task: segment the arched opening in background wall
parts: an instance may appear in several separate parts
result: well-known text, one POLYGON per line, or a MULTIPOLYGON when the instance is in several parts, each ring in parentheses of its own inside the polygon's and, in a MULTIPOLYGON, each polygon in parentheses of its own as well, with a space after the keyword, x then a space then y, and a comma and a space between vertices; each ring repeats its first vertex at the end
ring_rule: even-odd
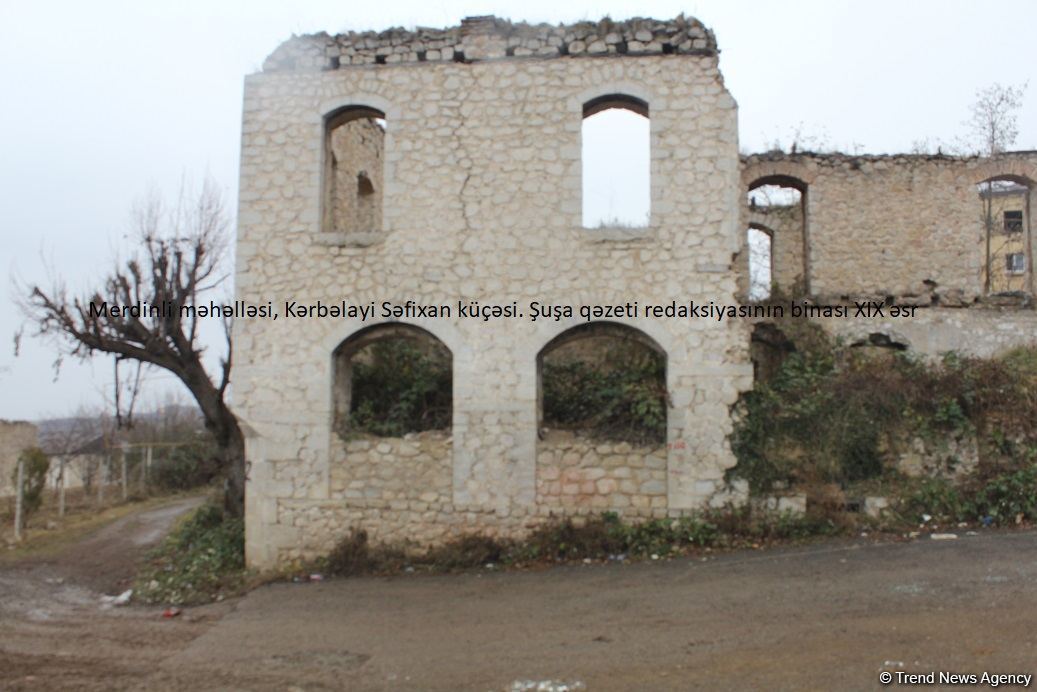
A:
POLYGON ((747 243, 749 255, 749 300, 755 302, 769 299, 772 292, 773 271, 772 254, 772 232, 768 229, 759 225, 750 225, 747 234, 747 243))
POLYGON ((333 353, 333 428, 343 439, 359 433, 385 437, 399 437, 409 433, 450 429, 452 417, 452 353, 440 340, 426 330, 407 324, 392 323, 373 326, 360 331, 345 340, 333 353))
POLYGON ((322 227, 325 232, 374 234, 382 231, 382 205, 384 174, 385 114, 378 110, 364 106, 349 106, 336 111, 325 118, 323 198, 322 227))
POLYGON ((617 323, 597 322, 572 328, 547 343, 537 356, 539 412, 536 485, 537 503, 564 512, 583 513, 608 510, 631 516, 648 516, 666 509, 668 484, 666 443, 668 410, 666 383, 666 353, 656 342, 639 330, 617 323))
POLYGON ((650 127, 648 103, 629 95, 613 94, 596 98, 584 104, 582 130, 582 219, 584 228, 642 228, 650 225, 651 213, 650 146, 650 127))
MULTIPOLYGON (((773 285, 790 294, 809 294, 810 288, 809 257, 807 243, 807 183, 791 176, 775 175, 760 178, 749 185, 747 196, 747 203, 749 214, 749 228, 765 232, 769 237, 769 254, 770 280, 767 287, 767 298, 773 285)), ((753 246, 749 245, 750 275, 750 298, 760 300, 753 297, 753 246)), ((766 270, 760 268, 757 275, 762 277, 766 270)), ((766 242, 756 236, 758 246, 766 242)), ((757 296, 763 289, 756 288, 757 296)), ((762 251, 762 247, 758 247, 757 255, 762 251)))
POLYGON ((983 230, 984 254, 983 276, 984 292, 992 294, 1022 292, 1033 293, 1031 212, 1031 193, 1033 182, 1023 177, 1006 175, 989 178, 977 185, 980 203, 980 222, 983 230))

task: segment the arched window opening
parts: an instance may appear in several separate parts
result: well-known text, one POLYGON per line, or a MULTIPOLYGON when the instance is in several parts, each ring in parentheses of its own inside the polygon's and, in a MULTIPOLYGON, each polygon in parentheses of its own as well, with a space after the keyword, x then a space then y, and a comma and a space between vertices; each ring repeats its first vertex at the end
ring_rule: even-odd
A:
POLYGON ((325 158, 323 227, 325 231, 339 233, 379 233, 382 229, 382 201, 385 135, 385 115, 380 111, 366 107, 357 106, 341 109, 325 119, 325 158))
POLYGON ((770 297, 772 286, 776 286, 791 294, 809 294, 809 278, 807 248, 807 184, 797 178, 776 175, 759 178, 748 187, 747 199, 749 226, 764 233, 749 234, 750 286, 750 300, 763 300, 770 297), (756 243, 757 269, 754 275, 754 238, 756 243), (767 253, 766 266, 761 264, 765 248, 767 253), (768 273, 767 284, 760 283, 768 273), (767 235, 766 241, 759 235, 767 235))
POLYGON ((667 402, 665 353, 655 342, 638 330, 620 324, 595 322, 571 329, 558 336, 543 348, 538 356, 540 423, 542 428, 566 430, 599 440, 626 441, 638 444, 665 444, 666 438, 667 402))
POLYGON ((617 323, 593 322, 568 330, 549 342, 538 355, 539 430, 536 476, 537 504, 564 513, 589 513, 609 510, 631 517, 664 516, 668 505, 668 478, 666 354, 657 343, 638 330, 617 323))
POLYGON ((764 301, 770 298, 772 290, 772 238, 771 233, 761 227, 751 226, 748 230, 747 244, 749 251, 749 274, 750 278, 749 291, 749 301, 764 301))
POLYGON ((977 184, 980 203, 980 220, 983 230, 985 260, 983 270, 984 292, 992 294, 1033 292, 1030 256, 1031 239, 1030 202, 1032 183, 1028 179, 1015 176, 997 176, 977 184))
POLYGON ((650 153, 650 128, 648 104, 643 100, 624 95, 607 95, 589 101, 584 105, 582 131, 582 219, 584 228, 643 228, 649 226, 651 214, 650 153))
POLYGON ((333 355, 334 377, 334 430, 345 439, 358 433, 385 437, 399 437, 409 433, 450 429, 452 417, 452 354, 442 342, 426 330, 406 324, 386 324, 367 328, 350 337, 337 348, 333 355))

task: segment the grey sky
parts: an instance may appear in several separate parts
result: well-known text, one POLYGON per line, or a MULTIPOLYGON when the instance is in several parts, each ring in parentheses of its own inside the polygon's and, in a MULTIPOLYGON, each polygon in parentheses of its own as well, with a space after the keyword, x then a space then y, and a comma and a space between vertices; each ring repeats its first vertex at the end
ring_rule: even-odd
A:
MULTIPOLYGON (((46 280, 46 263, 72 287, 85 286, 127 242, 130 204, 152 188, 174 196, 184 175, 197 181, 210 174, 225 191, 232 209, 236 202, 242 76, 258 69, 267 53, 292 33, 421 25, 448 26, 468 15, 492 14, 517 20, 558 22, 611 17, 695 15, 715 30, 722 53, 720 66, 739 105, 742 150, 760 150, 778 138, 787 144, 796 129, 841 149, 874 152, 906 151, 920 138, 949 140, 960 134, 976 90, 993 82, 1017 84, 1030 80, 1037 47, 1022 28, 1037 24, 1037 2, 1005 0, 994 5, 959 2, 638 2, 446 2, 344 3, 340 1, 142 2, 95 0, 91 2, 6 2, 0 5, 0 191, 0 263, 26 281, 46 280)), ((4 282, 0 289, 0 418, 29 418, 70 413, 79 403, 99 402, 110 381, 111 361, 99 358, 91 365, 65 364, 59 381, 53 382, 54 347, 30 339, 14 359, 10 337, 22 321, 12 302, 12 284, 4 282)), ((1018 148, 1037 148, 1037 85, 1031 85, 1021 116, 1018 148)), ((171 380, 156 373, 151 380, 153 398, 171 380)))

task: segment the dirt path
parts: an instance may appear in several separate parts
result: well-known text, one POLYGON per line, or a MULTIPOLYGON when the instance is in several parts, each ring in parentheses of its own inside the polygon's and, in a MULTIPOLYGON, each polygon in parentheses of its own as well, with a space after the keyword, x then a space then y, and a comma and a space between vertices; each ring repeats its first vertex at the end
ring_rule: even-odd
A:
POLYGON ((582 683, 587 690, 877 689, 880 670, 1037 673, 1037 531, 991 532, 944 542, 924 538, 908 543, 828 542, 808 547, 736 553, 708 560, 687 559, 626 565, 564 567, 539 571, 339 580, 305 584, 275 584, 256 590, 233 605, 191 610, 175 620, 162 620, 154 609, 97 610, 96 603, 39 618, 25 610, 15 618, 0 617, 0 689, 311 690, 506 690, 517 681, 557 680, 582 683))
POLYGON ((102 593, 118 593, 126 588, 143 554, 167 533, 176 519, 203 502, 201 496, 180 499, 158 507, 151 508, 125 516, 88 535, 81 540, 45 557, 32 557, 7 568, 19 571, 30 571, 49 580, 59 579, 102 593))
POLYGON ((121 518, 54 553, 0 565, 0 689, 102 689, 121 677, 132 679, 147 671, 141 667, 157 665, 172 648, 181 648, 205 631, 204 619, 173 623, 170 627, 156 621, 154 609, 114 609, 102 603, 102 594, 116 594, 126 589, 143 554, 166 534, 176 519, 203 502, 202 497, 180 499, 158 507, 149 508, 121 518))

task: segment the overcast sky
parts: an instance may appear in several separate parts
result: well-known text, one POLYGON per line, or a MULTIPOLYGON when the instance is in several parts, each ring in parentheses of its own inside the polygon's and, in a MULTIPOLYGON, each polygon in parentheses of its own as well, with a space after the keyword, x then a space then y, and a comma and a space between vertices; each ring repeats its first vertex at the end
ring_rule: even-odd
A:
MULTIPOLYGON (((380 2, 228 0, 33 2, 0 3, 0 226, 0 264, 24 281, 47 281, 47 269, 73 286, 85 287, 129 241, 131 204, 152 189, 174 196, 184 176, 197 181, 209 174, 222 187, 232 210, 236 204, 242 77, 259 69, 265 56, 293 32, 383 29, 392 26, 451 26, 468 15, 487 14, 532 22, 651 16, 664 20, 685 11, 716 31, 727 85, 739 103, 741 148, 746 152, 766 148, 777 138, 787 144, 797 130, 835 148, 872 153, 907 151, 917 139, 950 140, 960 135, 976 90, 992 83, 1020 84, 1029 80, 1037 59, 1037 44, 1028 35, 1037 22, 1037 3, 1027 0, 987 3, 899 1, 839 2, 606 2, 525 0, 521 3, 429 2, 380 2)), ((0 287, 0 417, 30 419, 71 413, 81 404, 100 403, 111 382, 111 362, 105 358, 83 366, 67 362, 54 382, 54 346, 28 339, 15 359, 11 339, 21 322, 9 280, 0 287)), ((1037 149, 1037 86, 1033 84, 1025 100, 1016 149, 1037 149)), ((171 383, 168 377, 155 372, 149 380, 152 401, 171 383)))

